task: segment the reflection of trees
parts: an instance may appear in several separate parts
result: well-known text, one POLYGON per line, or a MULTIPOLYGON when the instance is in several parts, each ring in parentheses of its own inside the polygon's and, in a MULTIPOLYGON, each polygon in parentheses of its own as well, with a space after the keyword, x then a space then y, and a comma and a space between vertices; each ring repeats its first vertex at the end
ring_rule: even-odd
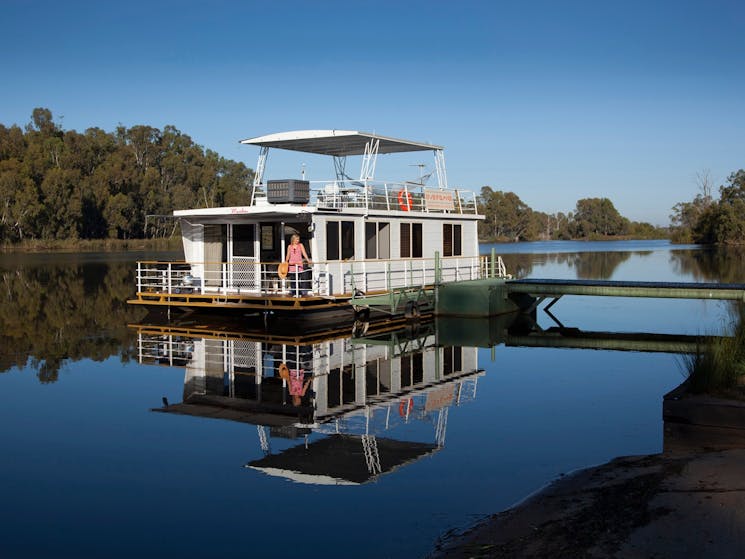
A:
POLYGON ((697 281, 704 281, 728 283, 745 283, 745 270, 742 265, 745 254, 745 247, 719 246, 698 250, 677 250, 671 252, 671 262, 677 274, 690 275, 697 281))
POLYGON ((504 254, 502 258, 506 268, 507 272, 515 278, 521 278, 530 276, 533 270, 533 267, 537 257, 544 257, 548 255, 526 254, 504 254))
POLYGON ((598 251, 593 252, 510 254, 503 255, 503 260, 509 273, 518 278, 528 277, 532 274, 534 266, 548 263, 562 265, 575 270, 577 279, 610 279, 619 265, 629 259, 633 253, 629 252, 598 251))
MULTIPOLYGON (((630 252, 587 252, 568 255, 556 255, 559 256, 569 256, 574 258, 567 260, 567 264, 574 267, 576 271, 576 275, 578 279, 610 279, 613 275, 619 265, 629 259, 632 253, 630 252)), ((563 262, 560 258, 558 262, 563 262)))
POLYGON ((131 353, 130 333, 126 326, 128 321, 137 321, 144 313, 143 309, 127 305, 125 300, 133 294, 133 271, 131 262, 97 263, 48 264, 37 266, 20 266, 11 270, 0 270, 0 371, 6 371, 12 367, 34 367, 41 382, 53 382, 57 380, 59 369, 66 360, 89 358, 99 361, 115 355, 126 361, 131 353))

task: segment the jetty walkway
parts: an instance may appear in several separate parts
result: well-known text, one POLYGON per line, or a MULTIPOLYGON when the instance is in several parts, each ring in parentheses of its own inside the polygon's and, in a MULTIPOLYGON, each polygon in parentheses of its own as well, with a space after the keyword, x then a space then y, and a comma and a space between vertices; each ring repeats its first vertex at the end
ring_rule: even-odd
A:
POLYGON ((704 283, 682 282, 660 282, 592 280, 544 279, 506 280, 505 285, 507 297, 517 304, 523 312, 531 312, 545 300, 551 298, 551 302, 545 307, 546 311, 562 297, 566 295, 624 297, 698 299, 745 301, 745 284, 704 283))
POLYGON ((700 299, 745 300, 745 284, 673 282, 617 281, 603 280, 573 280, 551 279, 519 279, 505 281, 508 294, 517 293, 527 294, 536 297, 560 297, 564 295, 670 298, 700 299))

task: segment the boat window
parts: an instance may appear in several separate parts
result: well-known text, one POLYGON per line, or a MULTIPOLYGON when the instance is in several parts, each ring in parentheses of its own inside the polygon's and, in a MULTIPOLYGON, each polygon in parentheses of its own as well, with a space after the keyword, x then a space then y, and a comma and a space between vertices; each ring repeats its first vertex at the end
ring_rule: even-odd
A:
POLYGON ((342 368, 336 368, 329 371, 327 385, 327 404, 328 408, 333 408, 345 404, 356 402, 355 365, 347 365, 342 368))
POLYGON ((326 257, 327 260, 339 260, 339 222, 333 221, 329 221, 326 225, 326 240, 327 238, 326 257))
POLYGON ((459 224, 443 224, 443 256, 447 257, 450 256, 458 256, 462 254, 462 226, 459 224))
POLYGON ((386 222, 367 222, 365 225, 366 249, 366 259, 386 259, 390 258, 390 224, 386 222))
POLYGON ((326 258, 328 261, 341 259, 346 260, 354 257, 354 223, 349 221, 329 221, 326 225, 326 258))
POLYGON ((445 347, 443 350, 443 376, 462 371, 462 367, 463 351, 462 347, 445 347))
POLYGON ((424 378, 423 353, 418 353, 411 355, 405 355, 400 358, 401 380, 401 387, 410 387, 422 383, 424 378))
POLYGON ((341 224, 341 234, 342 256, 343 260, 354 258, 354 222, 344 221, 341 224))
POLYGON ((246 225, 233 225, 233 229, 232 233, 233 237, 233 255, 236 256, 254 257, 255 228, 253 224, 248 224, 246 225))
POLYGON ((400 229, 400 256, 403 258, 418 258, 422 257, 422 225, 419 223, 402 223, 400 229))

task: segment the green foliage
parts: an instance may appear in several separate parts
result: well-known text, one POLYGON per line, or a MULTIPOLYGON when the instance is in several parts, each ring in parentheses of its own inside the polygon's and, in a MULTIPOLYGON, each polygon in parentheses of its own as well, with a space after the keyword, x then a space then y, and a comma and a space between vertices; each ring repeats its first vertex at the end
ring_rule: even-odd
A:
POLYGON ((669 232, 647 223, 633 222, 620 215, 610 200, 606 198, 588 198, 577 201, 575 212, 550 214, 534 211, 512 192, 496 191, 485 185, 481 190, 478 211, 485 215, 485 220, 479 224, 479 234, 481 239, 489 241, 523 241, 557 239, 601 239, 624 236, 638 238, 666 238, 669 232))
MULTIPOLYGON (((127 238, 145 238, 147 217, 169 215, 176 209, 246 204, 250 198, 253 172, 242 163, 228 160, 194 143, 190 137, 170 125, 161 130, 148 126, 118 127, 113 134, 92 127, 83 133, 62 130, 54 121, 50 109, 36 108, 26 128, 0 126, 0 243, 16 243, 26 240, 127 238)), ((157 228, 158 234, 168 234, 173 227, 157 228)))
POLYGON ((536 234, 535 227, 536 223, 533 210, 529 207, 515 194, 511 192, 495 191, 487 186, 483 186, 480 196, 481 202, 481 210, 486 217, 484 222, 480 223, 482 236, 494 239, 504 239, 517 241, 534 238, 536 234))
POLYGON ((616 236, 628 234, 629 220, 622 217, 608 198, 586 198, 578 201, 576 205, 576 211, 574 215, 574 236, 585 238, 616 236))
POLYGON ((745 376, 745 326, 743 306, 739 305, 737 316, 732 326, 732 336, 718 338, 700 345, 697 352, 684 358, 684 367, 688 375, 688 380, 691 392, 696 393, 721 394, 735 388, 745 376))
POLYGON ((745 244, 745 171, 740 170, 728 176, 728 184, 720 187, 720 198, 717 202, 710 197, 707 192, 698 195, 690 202, 681 202, 675 205, 671 217, 673 228, 673 240, 680 242, 713 243, 724 244, 745 244))

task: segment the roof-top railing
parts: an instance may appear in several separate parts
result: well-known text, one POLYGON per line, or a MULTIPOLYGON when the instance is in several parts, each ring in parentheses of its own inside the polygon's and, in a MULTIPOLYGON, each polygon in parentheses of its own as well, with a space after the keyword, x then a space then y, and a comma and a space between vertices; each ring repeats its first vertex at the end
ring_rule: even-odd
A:
MULTIPOLYGON (((358 208, 370 210, 405 211, 432 213, 477 214, 477 199, 474 191, 449 188, 429 187, 414 183, 399 183, 379 181, 333 180, 331 181, 310 181, 308 204, 322 209, 337 209, 358 208)), ((259 185, 254 194, 254 205, 269 204, 264 185, 259 185)))

